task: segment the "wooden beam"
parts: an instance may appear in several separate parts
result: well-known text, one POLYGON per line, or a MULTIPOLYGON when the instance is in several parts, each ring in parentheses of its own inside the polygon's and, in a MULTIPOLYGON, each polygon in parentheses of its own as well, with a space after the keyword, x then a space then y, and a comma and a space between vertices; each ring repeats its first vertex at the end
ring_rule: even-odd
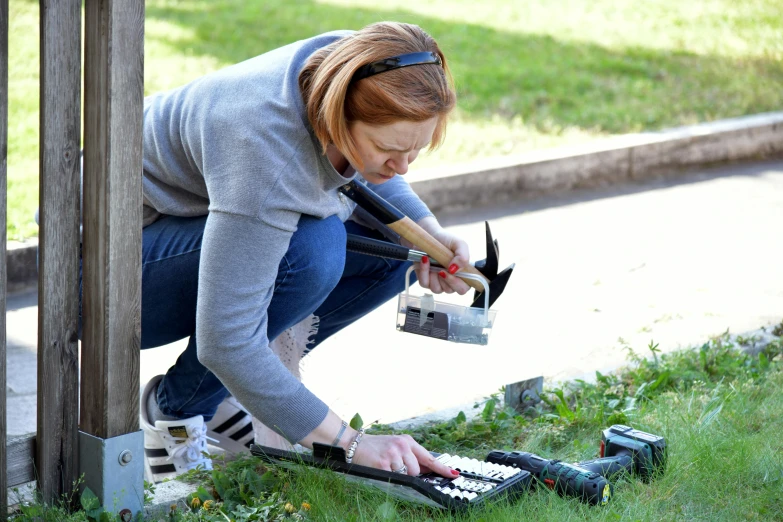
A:
POLYGON ((83 432, 106 439, 138 430, 141 272, 142 192, 143 55, 144 0, 95 0, 86 3, 85 25, 85 120, 83 274, 83 324, 81 402, 80 426, 83 432))
POLYGON ((38 321, 38 355, 37 456, 38 488, 46 502, 58 501, 62 494, 70 491, 78 476, 78 310, 80 183, 79 167, 81 68, 81 0, 40 0, 40 219, 38 321))
POLYGON ((34 434, 25 436, 11 437, 8 441, 6 450, 8 459, 7 464, 3 469, 7 471, 8 482, 6 486, 10 488, 36 480, 35 467, 35 447, 36 438, 34 434))
POLYGON ((0 0, 0 261, 0 318, 0 404, 2 408, 0 415, 0 520, 5 520, 7 516, 7 491, 8 483, 6 471, 6 436, 7 428, 6 385, 7 381, 6 362, 6 311, 7 269, 5 260, 7 259, 7 146, 8 124, 8 53, 9 11, 8 0, 0 0))

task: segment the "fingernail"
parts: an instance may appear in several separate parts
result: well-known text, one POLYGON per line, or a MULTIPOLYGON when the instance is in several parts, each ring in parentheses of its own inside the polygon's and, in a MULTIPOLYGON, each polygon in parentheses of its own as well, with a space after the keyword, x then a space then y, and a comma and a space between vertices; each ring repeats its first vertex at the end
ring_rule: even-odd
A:
POLYGON ((421 260, 421 263, 425 264, 430 262, 428 256, 422 256, 421 260))
POLYGON ((459 475, 459 471, 455 470, 456 469, 451 469, 450 472, 452 475, 457 476, 459 475))
POLYGON ((448 272, 453 275, 454 274, 459 270, 459 269, 458 265, 454 264, 451 264, 448 268, 448 272))
POLYGON ((440 277, 445 279, 447 276, 446 272, 441 270, 438 274, 440 277))

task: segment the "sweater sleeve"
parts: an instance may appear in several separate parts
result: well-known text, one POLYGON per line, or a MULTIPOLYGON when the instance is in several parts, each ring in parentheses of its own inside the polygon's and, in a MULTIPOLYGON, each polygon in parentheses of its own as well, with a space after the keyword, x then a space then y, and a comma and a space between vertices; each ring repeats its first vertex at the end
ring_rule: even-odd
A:
POLYGON ((393 205, 405 215, 415 222, 417 222, 426 217, 434 216, 424 202, 417 196, 403 176, 397 175, 390 180, 382 184, 375 184, 367 183, 368 187, 380 196, 393 205))
POLYGON ((235 397, 256 417, 292 442, 301 440, 321 423, 328 413, 328 407, 291 374, 270 349, 267 337, 267 308, 271 300, 279 263, 287 250, 292 233, 267 224, 255 218, 213 211, 208 216, 203 238, 197 304, 197 335, 199 360, 214 373, 235 397))

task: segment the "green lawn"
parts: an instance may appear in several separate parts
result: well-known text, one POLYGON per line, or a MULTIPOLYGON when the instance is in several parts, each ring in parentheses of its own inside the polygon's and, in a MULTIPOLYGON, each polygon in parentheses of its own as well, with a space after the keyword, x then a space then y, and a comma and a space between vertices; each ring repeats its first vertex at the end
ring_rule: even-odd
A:
MULTIPOLYGON (((783 104, 783 21, 778 0, 726 0, 637 2, 613 0, 526 1, 488 0, 441 0, 380 4, 369 0, 300 0, 249 2, 244 0, 206 1, 147 0, 146 5, 145 86, 146 94, 177 86, 203 74, 300 38, 338 28, 356 29, 380 19, 417 23, 437 38, 453 65, 460 101, 444 147, 418 160, 421 167, 459 162, 584 141, 601 136, 654 129, 780 109, 783 104)), ((31 218, 37 200, 38 108, 38 3, 30 0, 10 0, 9 121, 9 238, 16 239, 37 234, 31 218)))
MULTIPOLYGON (((383 491, 347 481, 342 475, 304 467, 297 471, 265 467, 258 458, 246 458, 227 463, 216 462, 214 472, 189 471, 193 493, 170 513, 170 522, 300 520, 363 521, 444 521, 448 520, 498 522, 526 520, 561 522, 596 521, 676 521, 735 522, 740 520, 783 521, 783 394, 783 322, 771 331, 777 337, 767 345, 758 345, 758 337, 734 338, 723 335, 692 349, 661 355, 656 344, 629 352, 628 366, 612 374, 597 374, 594 382, 577 381, 544 388, 544 403, 521 414, 502 407, 495 396, 477 405, 477 417, 468 421, 462 413, 448 422, 423 426, 409 433, 429 450, 482 459, 493 449, 530 451, 550 459, 576 462, 596 457, 602 430, 616 423, 625 424, 666 438, 667 467, 647 484, 630 475, 614 479, 614 495, 607 506, 591 506, 540 487, 512 502, 490 502, 486 507, 455 515, 389 497, 383 491), (740 346, 757 350, 742 353, 740 346)), ((24 505, 13 522, 32 520, 80 522, 88 520, 84 510, 68 516, 64 510, 48 508, 34 502, 24 505)), ((387 426, 374 426, 370 432, 385 433, 393 431, 387 426)), ((88 495, 82 497, 82 505, 90 506, 88 495)), ((90 520, 98 520, 98 512, 92 512, 90 520)))
MULTIPOLYGON (((538 408, 537 417, 480 405, 482 414, 472 423, 457 418, 444 424, 426 426, 410 433, 430 450, 483 459, 493 449, 532 451, 546 458, 575 462, 596 457, 602 429, 619 422, 666 438, 668 461, 665 471, 648 485, 630 476, 616 480, 614 496, 607 507, 596 507, 561 497, 542 487, 513 503, 501 503, 457 517, 398 501, 380 492, 347 484, 339 477, 325 478, 314 473, 283 475, 293 486, 281 490, 285 500, 299 506, 304 500, 312 505, 315 520, 392 520, 396 521, 461 520, 496 522, 527 520, 560 522, 633 520, 638 521, 692 521, 783 520, 783 442, 779 436, 783 425, 783 344, 780 339, 765 347, 759 355, 742 355, 737 342, 723 336, 690 350, 663 355, 643 349, 631 354, 628 368, 608 375, 597 374, 595 383, 575 381, 559 389, 545 389, 548 403, 538 408)), ((746 339, 741 342, 751 344, 755 339, 746 339)), ((783 335, 782 325, 775 331, 783 335)))

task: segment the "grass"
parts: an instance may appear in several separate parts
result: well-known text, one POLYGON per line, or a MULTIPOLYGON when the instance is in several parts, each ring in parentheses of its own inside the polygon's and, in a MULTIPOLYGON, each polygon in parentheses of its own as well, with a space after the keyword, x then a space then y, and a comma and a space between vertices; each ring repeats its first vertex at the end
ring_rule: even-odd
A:
MULTIPOLYGON (((684 520, 723 521, 783 519, 783 405, 783 339, 778 338, 765 345, 752 338, 732 338, 726 333, 697 348, 661 355, 653 343, 640 353, 629 348, 628 366, 608 375, 597 373, 594 382, 574 381, 544 390, 544 402, 521 413, 504 408, 496 395, 477 405, 479 414, 471 421, 462 413, 448 422, 426 425, 409 432, 430 450, 483 459, 491 449, 531 451, 545 457, 575 462, 596 457, 601 430, 617 422, 666 437, 668 461, 665 471, 648 484, 626 475, 615 481, 614 497, 607 507, 592 507, 539 487, 512 503, 500 501, 460 514, 451 514, 400 501, 376 489, 349 482, 339 474, 305 468, 295 471, 264 467, 257 458, 244 458, 228 463, 217 463, 213 472, 190 472, 194 492, 170 512, 169 521, 329 520, 350 521, 375 520, 402 521, 446 520, 495 521, 537 520, 545 521, 684 520), (740 344, 755 347, 751 352, 738 350, 740 344)), ((64 509, 45 509, 38 503, 27 504, 13 521, 37 519, 79 521, 100 518, 89 495, 81 500, 86 509, 70 515, 64 509)), ((371 431, 384 434, 393 431, 387 426, 374 426, 371 431)), ((783 333, 783 322, 773 332, 783 333)))
MULTIPOLYGON (((582 142, 602 136, 649 130, 780 109, 783 104, 783 24, 777 0, 706 0, 702 2, 593 0, 507 2, 503 0, 444 0, 381 4, 368 0, 294 0, 265 2, 184 0, 150 0, 146 1, 145 88, 147 94, 175 87, 206 73, 301 38, 337 28, 358 28, 377 20, 395 20, 419 24, 437 39, 449 58, 457 80, 459 103, 445 146, 417 161, 423 167, 455 163, 558 145, 582 142)), ((31 217, 38 198, 38 3, 31 0, 10 0, 9 121, 9 187, 8 238, 19 239, 38 234, 31 217)))

